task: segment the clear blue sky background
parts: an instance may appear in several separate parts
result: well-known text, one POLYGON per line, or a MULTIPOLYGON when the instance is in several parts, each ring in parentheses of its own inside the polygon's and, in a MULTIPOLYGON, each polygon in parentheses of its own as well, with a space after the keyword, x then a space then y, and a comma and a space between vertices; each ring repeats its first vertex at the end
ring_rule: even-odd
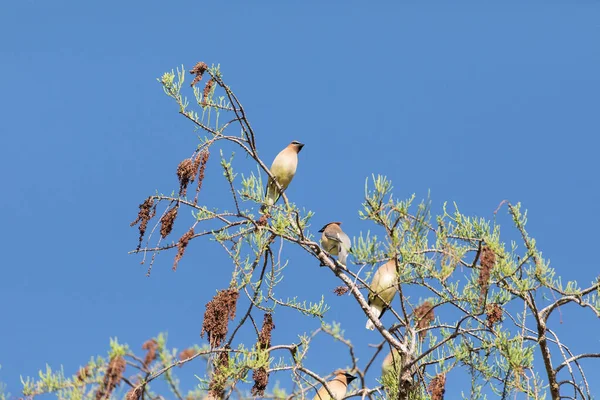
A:
MULTIPOLYGON (((14 0, 5 2, 0 13, 0 107, 2 111, 0 161, 2 173, 0 294, 2 335, 0 342, 0 379, 14 396, 20 393, 19 374, 32 376, 47 363, 70 374, 96 354, 105 354, 111 336, 137 349, 150 337, 168 330, 170 344, 181 349, 198 342, 205 302, 229 282, 229 265, 215 243, 193 241, 176 274, 170 270, 173 253, 160 256, 149 280, 138 257, 126 255, 136 245, 137 231, 129 227, 140 202, 155 190, 169 192, 177 187, 175 167, 197 145, 196 135, 154 79, 183 63, 188 69, 196 62, 220 63, 225 77, 245 105, 258 135, 258 145, 268 163, 292 139, 304 142, 299 169, 287 195, 300 205, 315 210, 314 227, 339 219, 352 237, 372 227, 357 219, 366 177, 375 172, 391 177, 398 197, 431 195, 436 211, 444 201, 456 201, 464 213, 491 218, 500 200, 521 201, 530 212, 529 230, 560 275, 587 285, 600 271, 597 257, 600 191, 598 183, 600 110, 600 4, 596 1, 484 1, 380 2, 286 2, 168 3, 152 1, 104 2, 14 0)), ((347 297, 335 298, 330 290, 339 283, 305 254, 291 251, 294 256, 282 289, 315 301, 325 292, 332 309, 325 319, 341 321, 364 359, 368 354, 366 344, 379 342, 377 333, 364 331, 364 317, 353 318, 359 308, 347 297)), ((600 351, 598 319, 570 308, 563 310, 563 340, 577 351, 600 351)), ((308 367, 323 374, 348 363, 344 349, 323 339, 309 355, 308 367)), ((299 320, 293 313, 275 319, 274 343, 293 341, 296 334, 318 327, 318 320, 299 320)), ((217 204, 228 194, 209 191, 222 180, 216 156, 209 161, 205 190, 208 203, 217 204)), ((600 394, 598 362, 585 363, 596 395, 600 394)), ((179 373, 188 389, 201 365, 190 365, 179 373)), ((469 389, 449 379, 449 394, 469 389)))

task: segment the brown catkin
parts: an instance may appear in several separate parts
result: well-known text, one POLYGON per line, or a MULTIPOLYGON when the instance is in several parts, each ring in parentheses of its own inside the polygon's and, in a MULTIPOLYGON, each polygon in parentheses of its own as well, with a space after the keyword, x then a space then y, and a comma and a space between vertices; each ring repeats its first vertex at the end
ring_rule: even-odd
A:
POLYGON ((431 323, 434 319, 434 312, 432 303, 430 301, 426 301, 416 308, 414 312, 417 320, 417 327, 420 331, 419 334, 419 338, 421 341, 425 339, 426 332, 425 328, 429 327, 431 323))
POLYGON ((172 268, 173 271, 176 271, 179 262, 182 258, 189 243, 189 242, 194 235, 194 229, 192 226, 187 232, 182 235, 177 244, 178 251, 177 251, 172 268))
POLYGON ((89 366, 87 366, 79 369, 77 373, 76 378, 79 382, 83 382, 87 379, 86 378, 90 376, 89 366))
POLYGON ((431 400, 443 400, 445 391, 446 376, 442 373, 435 376, 429 383, 428 388, 431 394, 431 400))
POLYGON ((271 313, 265 313, 264 316, 263 323, 259 337, 259 348, 264 350, 269 348, 271 345, 271 338, 272 330, 275 329, 275 325, 274 325, 271 313))
POLYGON ((133 388, 127 393, 126 400, 138 400, 142 397, 141 396, 143 389, 140 387, 136 387, 134 388, 133 388))
POLYGON ((190 182, 194 179, 195 171, 194 167, 194 163, 191 159, 187 158, 182 160, 178 166, 177 170, 177 174, 180 186, 179 191, 179 196, 185 196, 187 192, 187 187, 190 182))
POLYGON ((342 285, 337 287, 332 291, 338 296, 341 296, 345 294, 350 290, 347 286, 342 285))
POLYGON ((218 292, 211 301, 207 303, 202 327, 201 336, 207 333, 210 346, 214 348, 218 347, 225 338, 228 330, 228 321, 235 319, 236 306, 239 294, 235 289, 226 289, 218 292))
POLYGON ((133 227, 139 223, 139 242, 137 247, 138 251, 141 247, 141 246, 147 227, 149 220, 154 217, 156 211, 156 207, 152 196, 149 196, 144 202, 139 205, 139 210, 137 218, 129 225, 133 227))
POLYGON ((196 164, 197 176, 197 183, 196 192, 194 200, 194 204, 197 204, 199 192, 200 192, 205 175, 205 171, 208 160, 210 155, 209 151, 206 149, 201 152, 197 155, 195 166, 196 164))
POLYGON ((191 84, 192 87, 201 80, 204 73, 208 70, 208 65, 203 62, 199 62, 190 70, 190 74, 194 74, 196 75, 194 79, 191 84))
MULTIPOLYGON (((195 355, 196 353, 196 351, 192 348, 189 348, 185 349, 179 353, 179 360, 182 361, 187 359, 195 355)), ((181 367, 183 364, 180 365, 180 366, 181 367)))
POLYGON ((147 350, 147 353, 143 363, 144 367, 147 368, 151 362, 155 360, 156 358, 156 351, 158 347, 158 344, 155 339, 151 339, 143 343, 142 348, 142 349, 147 350))
POLYGON ((160 232, 163 239, 167 237, 171 232, 173 228, 174 223, 176 219, 179 206, 180 205, 176 204, 162 216, 161 221, 161 225, 160 232))
MULTIPOLYGON (((225 385, 227 381, 227 377, 223 370, 228 366, 229 362, 229 351, 221 351, 217 356, 214 361, 214 368, 211 380, 209 384, 209 391, 208 389, 209 396, 211 396, 215 399, 223 399, 225 392, 225 385)), ((228 345, 224 348, 226 350, 230 349, 228 345)))
POLYGON ((495 303, 491 303, 493 304, 488 304, 486 307, 486 322, 489 328, 490 328, 496 323, 501 321, 503 316, 503 311, 499 304, 495 303))
POLYGON ((104 379, 97 392, 95 396, 96 400, 106 400, 110 398, 113 391, 119 384, 121 380, 126 367, 126 363, 122 356, 116 356, 111 359, 106 370, 105 374, 104 379))
POLYGON ((254 384, 251 390, 251 394, 254 396, 263 396, 268 383, 269 375, 264 367, 259 368, 254 370, 253 375, 254 384))
POLYGON ((480 261, 481 267, 478 282, 480 289, 480 303, 484 305, 487 294, 491 272, 495 264, 496 258, 495 253, 488 246, 484 246, 482 249, 480 261))
POLYGON ((208 100, 210 96, 212 90, 215 84, 215 80, 211 78, 206 84, 203 91, 203 96, 201 106, 205 106, 209 104, 208 100))

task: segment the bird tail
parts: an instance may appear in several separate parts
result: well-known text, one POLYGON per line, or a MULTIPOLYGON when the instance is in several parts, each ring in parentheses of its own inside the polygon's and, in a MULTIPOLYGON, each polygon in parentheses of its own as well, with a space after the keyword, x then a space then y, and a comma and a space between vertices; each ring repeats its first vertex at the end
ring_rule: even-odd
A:
MULTIPOLYGON (((370 310, 372 314, 379 316, 381 312, 381 309, 377 306, 372 304, 371 306, 370 304, 370 310)), ((375 326, 371 320, 368 317, 366 325, 366 329, 373 330, 375 329, 375 326)))
POLYGON ((280 196, 279 192, 274 184, 270 178, 266 188, 265 195, 265 204, 261 206, 260 210, 263 214, 267 212, 269 207, 276 203, 280 196))

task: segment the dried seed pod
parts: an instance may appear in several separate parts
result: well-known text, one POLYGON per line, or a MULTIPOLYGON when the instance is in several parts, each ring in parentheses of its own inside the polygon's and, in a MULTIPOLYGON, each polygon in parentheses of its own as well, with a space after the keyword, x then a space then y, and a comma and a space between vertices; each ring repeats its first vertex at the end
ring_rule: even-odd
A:
POLYGON ((228 330, 228 321, 235 319, 236 306, 239 294, 235 289, 226 289, 218 292, 211 301, 207 303, 202 327, 201 336, 207 333, 210 346, 214 348, 218 347, 225 338, 228 330))
POLYGON ((430 301, 426 301, 416 308, 414 312, 415 316, 417 320, 417 328, 420 330, 419 335, 419 339, 422 341, 425 337, 426 331, 421 329, 429 327, 431 323, 434 319, 434 312, 432 303, 430 301))
POLYGON ((144 202, 139 205, 139 210, 137 218, 129 225, 133 227, 139 223, 139 241, 137 249, 140 250, 141 246, 149 220, 154 217, 156 210, 156 206, 152 196, 149 196, 144 202))
POLYGON ((95 400, 105 400, 110 399, 111 395, 114 390, 119 384, 123 376, 126 367, 126 363, 123 357, 119 356, 112 358, 109 363, 105 373, 104 379, 100 387, 96 393, 95 400))

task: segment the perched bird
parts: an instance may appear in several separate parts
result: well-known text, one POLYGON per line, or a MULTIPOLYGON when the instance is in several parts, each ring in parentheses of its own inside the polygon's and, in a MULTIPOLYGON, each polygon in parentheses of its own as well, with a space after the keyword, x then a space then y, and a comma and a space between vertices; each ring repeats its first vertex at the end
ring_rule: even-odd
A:
POLYGON ((356 377, 342 370, 335 371, 336 376, 331 380, 327 382, 327 384, 331 392, 335 396, 331 397, 329 394, 326 387, 324 386, 319 389, 316 395, 312 400, 340 400, 345 397, 348 385, 353 381, 356 377))
MULTIPOLYGON (((281 186, 282 190, 286 189, 295 175, 298 163, 298 154, 305 145, 297 141, 292 141, 289 145, 280 152, 275 158, 270 168, 270 172, 281 186)), ((265 199, 267 204, 260 208, 264 213, 268 206, 275 204, 280 197, 281 193, 273 179, 269 178, 266 190, 265 199)))
MULTIPOLYGON (((397 277, 395 260, 390 260, 379 268, 373 276, 370 286, 370 291, 368 297, 368 303, 370 307, 370 311, 379 318, 381 317, 393 299, 397 291, 397 277)), ((374 330, 375 327, 372 321, 368 318, 366 325, 366 329, 374 330)))
POLYGON ((321 247, 332 255, 337 255, 339 262, 345 266, 346 264, 347 257, 351 247, 351 243, 350 239, 342 230, 340 226, 342 222, 330 222, 318 231, 322 232, 321 241, 321 247))
POLYGON ((393 349, 384 359, 382 365, 382 377, 388 374, 393 372, 394 370, 398 370, 401 366, 401 361, 402 359, 400 354, 397 349, 393 349))

